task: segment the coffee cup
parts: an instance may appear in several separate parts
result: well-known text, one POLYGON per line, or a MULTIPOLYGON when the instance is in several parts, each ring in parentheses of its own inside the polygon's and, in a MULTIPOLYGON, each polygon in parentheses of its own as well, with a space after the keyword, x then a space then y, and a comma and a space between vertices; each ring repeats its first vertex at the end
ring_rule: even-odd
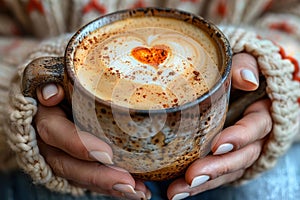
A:
POLYGON ((209 154, 212 140, 223 128, 228 107, 231 79, 230 75, 232 53, 229 43, 224 35, 215 25, 199 16, 175 9, 161 8, 141 8, 119 11, 103 16, 91 22, 76 32, 70 40, 63 57, 42 57, 31 62, 25 69, 22 82, 22 89, 24 96, 36 98, 36 88, 48 83, 58 83, 64 88, 67 103, 72 112, 71 118, 79 129, 90 132, 109 144, 113 151, 113 165, 128 170, 134 177, 145 180, 166 180, 181 175, 192 162, 209 154))

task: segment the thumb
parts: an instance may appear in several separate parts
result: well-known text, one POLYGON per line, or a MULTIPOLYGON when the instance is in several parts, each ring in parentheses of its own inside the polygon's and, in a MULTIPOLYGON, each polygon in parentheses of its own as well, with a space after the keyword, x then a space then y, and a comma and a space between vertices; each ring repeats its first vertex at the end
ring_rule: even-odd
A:
POLYGON ((54 106, 60 103, 64 98, 64 91, 62 87, 60 85, 52 83, 49 83, 37 89, 37 97, 40 103, 45 106, 54 106))
POLYGON ((234 55, 232 61, 232 84, 233 88, 248 91, 252 91, 257 89, 259 85, 259 81, 258 76, 259 72, 258 71, 258 65, 255 57, 247 53, 241 53, 234 55))

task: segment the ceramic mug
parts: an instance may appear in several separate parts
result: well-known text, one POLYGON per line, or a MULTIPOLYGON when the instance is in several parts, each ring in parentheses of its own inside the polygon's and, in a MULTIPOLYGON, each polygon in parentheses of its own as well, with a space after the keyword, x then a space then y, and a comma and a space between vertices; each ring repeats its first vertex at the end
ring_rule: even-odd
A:
MULTIPOLYGON (((113 159, 114 165, 128 170, 134 177, 146 180, 166 180, 181 175, 190 164, 197 159, 205 157, 210 151, 211 140, 222 130, 226 116, 228 106, 231 77, 230 78, 232 53, 229 43, 224 35, 216 26, 199 16, 173 9, 161 8, 140 8, 142 9, 126 10, 120 11, 103 16, 91 22, 76 32, 67 45, 64 57, 45 57, 34 60, 25 69, 22 83, 24 96, 36 97, 36 88, 45 84, 54 82, 63 86, 68 104, 72 109, 72 118, 78 127, 97 136, 110 145, 113 151, 113 159), (116 104, 111 100, 101 98, 86 88, 76 71, 75 62, 76 53, 83 43, 87 42, 86 38, 90 36, 96 31, 102 31, 107 25, 117 24, 125 20, 136 20, 140 18, 146 18, 168 20, 174 20, 179 23, 173 27, 181 28, 185 26, 193 26, 192 35, 202 31, 212 44, 202 46, 206 52, 215 51, 217 55, 210 59, 215 61, 218 70, 219 76, 208 90, 191 101, 170 107, 166 107, 150 109, 136 108, 124 105, 116 104)), ((134 25, 127 25, 122 28, 127 29, 134 25)), ((189 38, 188 30, 184 38, 189 38)), ((137 66, 146 66, 146 62, 137 66)))

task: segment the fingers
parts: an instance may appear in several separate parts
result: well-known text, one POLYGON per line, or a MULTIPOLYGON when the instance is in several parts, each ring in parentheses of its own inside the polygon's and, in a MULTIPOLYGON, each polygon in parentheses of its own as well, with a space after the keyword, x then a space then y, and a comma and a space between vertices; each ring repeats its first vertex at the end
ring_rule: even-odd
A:
POLYGON ((173 194, 172 192, 168 192, 167 197, 168 195, 168 199, 177 200, 184 199, 190 196, 193 196, 200 193, 223 185, 234 181, 238 179, 243 175, 244 171, 245 170, 241 170, 231 173, 225 175, 212 180, 207 181, 206 183, 200 186, 194 188, 190 188, 190 186, 185 182, 184 178, 182 178, 178 179, 171 184, 169 188, 173 188, 168 190, 171 191, 177 190, 177 193, 173 194), (178 191, 177 189, 178 186, 178 191))
POLYGON ((185 177, 174 181, 170 186, 168 190, 168 197, 177 200, 208 190, 233 181, 237 179, 242 175, 244 170, 251 166, 258 158, 261 153, 264 141, 267 134, 271 131, 272 125, 272 121, 269 110, 270 106, 270 100, 262 100, 253 104, 247 108, 242 119, 237 122, 234 126, 229 127, 221 132, 219 136, 215 138, 212 144, 212 150, 214 154, 201 159, 197 160, 190 165, 185 174, 185 177))
POLYGON ((125 170, 114 167, 103 165, 96 162, 91 162, 77 159, 57 149, 46 144, 40 140, 39 145, 41 153, 45 157, 47 162, 51 167, 54 173, 58 176, 63 177, 69 181, 73 184, 78 186, 83 187, 94 192, 121 197, 122 196, 129 197, 129 196, 133 199, 147 199, 146 194, 151 195, 149 191, 142 182, 136 182, 130 174, 125 170))
POLYGON ((205 191, 216 188, 223 185, 230 183, 240 178, 244 174, 244 170, 239 170, 234 172, 226 174, 217 178, 207 182, 205 185, 201 185, 197 187, 193 188, 192 189, 190 193, 191 196, 193 196, 204 191, 205 191))
POLYGON ((272 125, 272 121, 269 110, 271 102, 268 100, 262 100, 253 104, 247 108, 242 119, 237 122, 236 124, 225 129, 213 140, 212 145, 212 151, 214 155, 224 154, 230 151, 240 149, 249 144, 255 141, 259 140, 263 138, 271 131, 272 125))
POLYGON ((192 186, 199 185, 195 182, 196 177, 205 175, 209 177, 209 179, 214 179, 225 174, 232 173, 241 169, 245 169, 252 165, 257 159, 262 149, 263 140, 260 140, 246 146, 242 149, 218 156, 207 156, 206 158, 197 160, 189 167, 186 173, 186 181, 192 186))
POLYGON ((219 156, 208 156, 202 159, 197 160, 186 170, 185 178, 181 178, 175 181, 169 186, 167 195, 171 199, 181 199, 207 190, 212 189, 224 184, 229 183, 241 177, 245 169, 252 165, 256 161, 259 156, 262 149, 263 140, 259 140, 237 151, 232 152, 219 156))
POLYGON ((45 106, 54 106, 61 102, 63 100, 64 96, 64 92, 63 88, 59 85, 52 83, 51 83, 37 89, 37 97, 40 103, 45 106))
MULTIPOLYGON (((43 91, 37 91, 41 102, 47 106, 39 105, 39 111, 35 118, 36 127, 40 137, 39 144, 40 151, 55 174, 61 177, 65 178, 73 184, 98 193, 133 199, 146 199, 150 197, 151 193, 141 181, 135 181, 131 175, 126 170, 113 166, 112 158, 113 154, 111 148, 103 141, 89 133, 79 130, 72 122, 68 120, 64 112, 57 106, 48 107, 48 106, 55 105, 60 102, 63 97, 63 93, 58 92, 57 94, 45 100, 43 91), (95 162, 91 161, 98 161, 106 165, 95 162)), ((47 91, 51 94, 51 88, 47 91)))
POLYGON ((258 88, 259 83, 258 74, 259 74, 258 69, 258 65, 256 60, 252 55, 245 53, 240 53, 235 55, 234 55, 232 59, 232 85, 234 88, 243 90, 248 91, 252 91, 258 88))
POLYGON ((102 163, 107 164, 113 164, 112 159, 113 154, 111 149, 108 144, 107 144, 95 136, 89 133, 82 131, 78 130, 74 124, 66 118, 64 112, 58 107, 45 107, 39 104, 39 111, 35 118, 35 122, 37 130, 40 136, 45 143, 51 146, 58 148, 75 157, 84 160, 94 161, 96 160, 102 163))
POLYGON ((135 189, 136 193, 125 193, 125 195, 122 195, 125 197, 132 200, 151 199, 151 194, 150 190, 146 188, 145 184, 141 181, 136 181, 136 185, 135 189))

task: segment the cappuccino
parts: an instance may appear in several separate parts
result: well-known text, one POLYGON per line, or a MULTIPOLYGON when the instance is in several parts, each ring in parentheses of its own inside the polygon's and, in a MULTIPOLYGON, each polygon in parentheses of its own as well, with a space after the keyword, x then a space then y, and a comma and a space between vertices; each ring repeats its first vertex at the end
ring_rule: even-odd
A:
POLYGON ((174 19, 161 17, 137 17, 114 22, 104 26, 91 33, 81 42, 76 50, 74 58, 74 65, 75 71, 80 83, 91 93, 101 99, 122 106, 141 110, 172 108, 193 101, 208 91, 221 78, 219 67, 218 50, 212 40, 206 32, 191 24, 186 22, 174 19))
POLYGON ((41 57, 29 63, 25 70, 22 80, 23 95, 35 98, 37 88, 43 84, 55 82, 63 86, 65 92, 66 100, 70 105, 65 107, 72 112, 71 118, 79 129, 91 133, 109 145, 113 152, 113 160, 114 166, 125 169, 135 178, 145 180, 164 180, 171 179, 183 174, 191 163, 206 156, 210 152, 212 139, 222 130, 228 106, 231 81, 230 73, 231 69, 232 52, 228 41, 223 33, 213 24, 198 16, 174 9, 162 8, 141 8, 119 11, 103 16, 95 20, 78 30, 70 40, 63 57, 41 57))

